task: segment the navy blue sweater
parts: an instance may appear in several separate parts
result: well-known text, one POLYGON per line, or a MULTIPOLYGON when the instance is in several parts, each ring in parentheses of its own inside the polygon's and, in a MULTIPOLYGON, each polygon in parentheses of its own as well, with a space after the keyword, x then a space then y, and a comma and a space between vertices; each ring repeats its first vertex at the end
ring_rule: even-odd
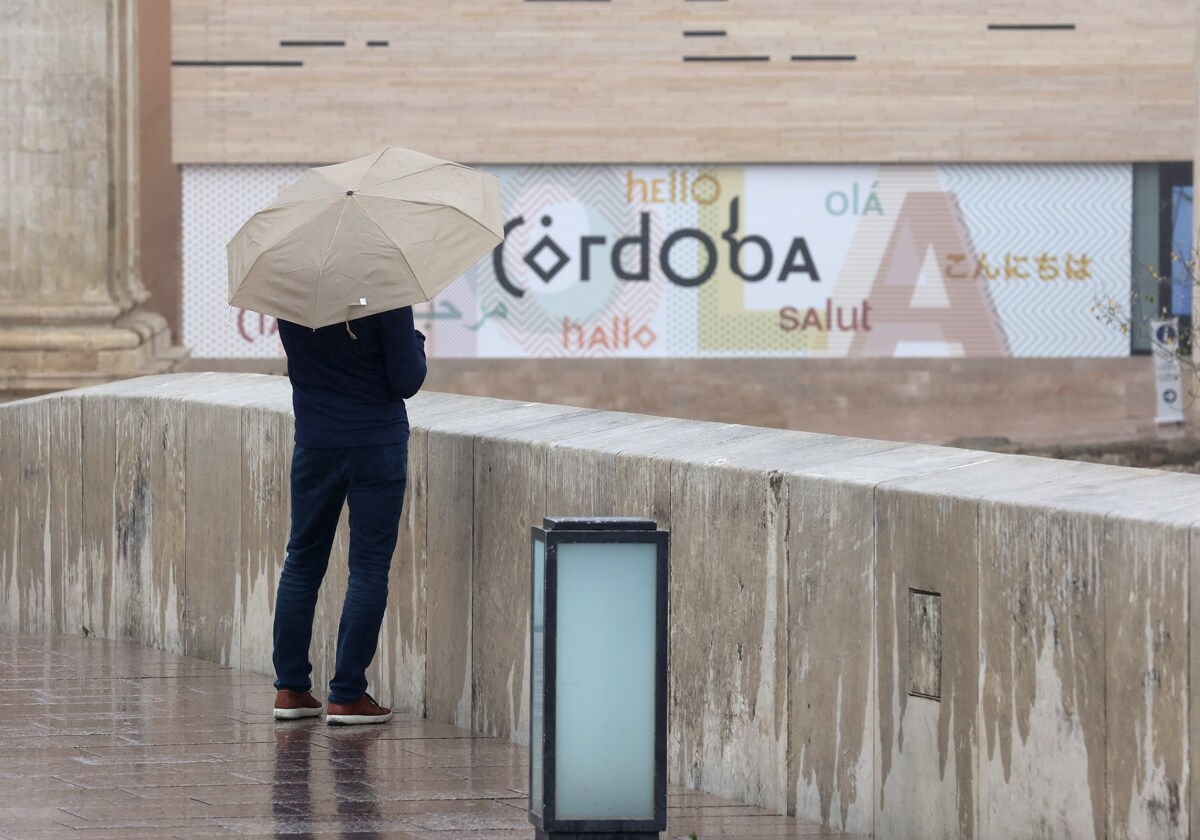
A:
POLYGON ((292 385, 296 444, 308 448, 356 447, 400 443, 408 439, 409 427, 404 400, 416 394, 426 377, 425 336, 415 329, 411 306, 349 321, 349 327, 357 338, 352 338, 344 322, 315 330, 279 319, 279 333, 288 359, 288 374, 292 385))

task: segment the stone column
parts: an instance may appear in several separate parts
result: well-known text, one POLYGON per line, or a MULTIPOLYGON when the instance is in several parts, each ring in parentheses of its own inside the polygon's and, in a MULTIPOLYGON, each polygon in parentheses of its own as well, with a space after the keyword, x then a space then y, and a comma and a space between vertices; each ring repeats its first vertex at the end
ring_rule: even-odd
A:
POLYGON ((0 87, 4 105, 0 133, 0 392, 19 395, 81 386, 118 378, 173 369, 186 353, 173 345, 163 317, 141 307, 148 297, 139 277, 138 216, 138 97, 137 0, 4 0, 0 15, 0 87))

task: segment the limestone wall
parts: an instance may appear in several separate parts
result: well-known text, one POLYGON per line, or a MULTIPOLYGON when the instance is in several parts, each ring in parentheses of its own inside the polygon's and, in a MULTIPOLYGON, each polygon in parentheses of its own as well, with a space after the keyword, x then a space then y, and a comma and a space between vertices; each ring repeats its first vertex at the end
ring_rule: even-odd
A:
POLYGON ((391 141, 454 160, 494 163, 984 162, 1178 160, 1190 158, 1195 118, 1196 5, 1186 0, 1108 0, 1052 5, 1013 0, 974 3, 856 0, 851 13, 836 14, 793 0, 716 3, 557 3, 472 0, 441 3, 388 0, 245 0, 236 4, 197 0, 173 0, 174 156, 181 163, 325 162, 355 158, 391 141))
MULTIPOLYGON (((392 602, 373 679, 383 703, 520 741, 528 732, 528 527, 545 515, 624 514, 650 516, 672 530, 671 648, 669 761, 672 780, 883 838, 1184 837, 1200 814, 1190 778, 1200 714, 1188 691, 1200 654, 1192 639, 1190 574, 1200 559, 1200 477, 1040 459, 438 394, 413 399, 409 494, 392 575, 392 602)), ((273 589, 286 540, 292 417, 286 380, 247 374, 198 374, 146 378, 0 406, 0 631, 96 632, 268 673, 273 589)), ((316 620, 318 685, 327 678, 345 573, 343 532, 316 620)))

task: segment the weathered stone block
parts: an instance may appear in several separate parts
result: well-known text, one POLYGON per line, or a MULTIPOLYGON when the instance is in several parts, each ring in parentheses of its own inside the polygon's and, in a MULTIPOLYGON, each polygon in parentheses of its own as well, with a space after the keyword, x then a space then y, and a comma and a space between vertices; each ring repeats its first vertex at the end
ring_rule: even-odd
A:
POLYGON ((23 420, 20 431, 21 466, 16 498, 18 512, 17 533, 18 551, 16 567, 18 589, 22 594, 19 606, 20 624, 37 632, 48 632, 51 628, 55 602, 61 599, 61 576, 55 574, 50 538, 52 527, 51 486, 52 457, 51 446, 56 400, 31 401, 22 408, 23 420))
POLYGON ((82 462, 82 494, 81 585, 83 604, 80 617, 81 629, 111 639, 117 631, 113 585, 113 559, 116 543, 116 501, 113 489, 116 485, 116 433, 119 415, 123 410, 120 399, 101 393, 85 393, 81 396, 82 462))
POLYGON ((1187 740, 1189 704, 1189 536, 1200 510, 1200 497, 1190 485, 1180 489, 1188 495, 1174 495, 1168 482, 1127 493, 1126 504, 1106 520, 1101 559, 1106 578, 1105 597, 1106 626, 1105 665, 1108 837, 1188 837, 1190 832, 1191 796, 1187 740))
POLYGON ((635 487, 622 478, 622 467, 629 462, 620 456, 633 440, 659 434, 665 428, 663 419, 628 415, 607 415, 614 419, 602 424, 575 425, 569 437, 555 437, 549 441, 548 466, 548 498, 555 507, 548 515, 640 516, 653 519, 665 527, 669 511, 668 470, 665 463, 661 481, 635 487), (656 497, 650 493, 656 486, 664 491, 656 497))
POLYGON ((981 647, 980 746, 980 837, 991 837, 1014 833, 1065 838, 1106 836, 1105 764, 1105 579, 1101 554, 1105 513, 1120 506, 1136 474, 1081 464, 1061 464, 1058 478, 1012 492, 991 494, 980 506, 980 643, 981 647))
POLYGON ((789 562, 790 690, 789 759, 789 813, 867 836, 875 826, 876 696, 875 638, 876 550, 875 487, 881 483, 993 460, 995 455, 934 447, 839 438, 826 440, 810 439, 808 447, 785 448, 776 463, 786 468, 790 505, 789 562))
POLYGON ((474 458, 476 524, 475 528, 472 615, 472 661, 475 705, 474 728, 522 743, 528 740, 529 688, 529 561, 532 525, 539 524, 548 511, 546 491, 547 449, 543 446, 483 436, 475 439, 474 458))
POLYGON ((422 437, 426 454, 427 496, 427 534, 426 620, 427 624, 427 653, 425 684, 427 713, 430 719, 465 727, 472 726, 472 623, 474 524, 474 441, 471 437, 417 429, 412 437, 422 437))
POLYGON ((873 823, 874 695, 873 669, 874 609, 874 552, 873 483, 854 484, 813 476, 788 476, 789 524, 788 542, 789 724, 788 811, 803 818, 869 835, 873 823))
POLYGON ((876 825, 886 825, 889 837, 970 838, 976 833, 976 750, 975 717, 978 693, 978 584, 976 502, 949 496, 882 485, 877 491, 877 635, 879 744, 876 825), (912 589, 941 593, 941 614, 943 633, 941 701, 910 696, 908 591, 912 589))
MULTIPOLYGON (((143 398, 129 398, 121 401, 121 410, 114 416, 113 443, 114 472, 112 490, 114 536, 111 556, 107 558, 111 568, 111 601, 110 630, 114 637, 148 643, 153 634, 150 628, 151 599, 157 600, 158 592, 154 575, 154 557, 151 545, 156 516, 155 500, 151 488, 152 429, 150 419, 151 404, 143 398)), ((164 507, 164 518, 171 513, 164 507)))
POLYGON ((290 468, 293 443, 293 423, 290 415, 278 408, 248 407, 242 411, 240 434, 240 489, 243 511, 241 519, 240 550, 236 570, 236 620, 242 629, 239 641, 241 668, 272 675, 272 632, 276 590, 290 531, 290 468))
POLYGON ((674 534, 671 556, 669 716, 672 722, 667 753, 673 776, 686 785, 755 802, 782 811, 786 806, 788 651, 787 569, 788 491, 781 475, 679 462, 672 468, 671 521, 674 534))
POLYGON ((617 471, 617 485, 624 499, 622 513, 638 511, 637 515, 647 515, 656 520, 661 528, 672 529, 672 475, 675 463, 683 459, 702 464, 716 459, 729 447, 761 439, 774 431, 752 426, 702 423, 668 418, 631 433, 621 430, 614 432, 622 442, 619 448, 617 471), (639 513, 648 510, 651 514, 639 513))
POLYGON ((472 727, 473 690, 472 659, 476 508, 475 503, 475 434, 500 429, 511 423, 528 422, 531 415, 525 403, 431 393, 421 393, 407 404, 414 438, 412 453, 419 458, 424 446, 426 509, 435 513, 426 517, 426 565, 425 618, 427 639, 425 681, 427 714, 431 719, 472 727))
POLYGON ((143 644, 174 651, 183 649, 180 631, 183 609, 184 554, 186 507, 185 500, 185 446, 187 415, 182 402, 145 395, 121 397, 112 432, 113 482, 111 486, 113 526, 111 565, 111 628, 121 638, 135 640, 143 644))
POLYGON ((57 602, 50 604, 52 610, 51 631, 55 633, 81 633, 83 604, 83 579, 80 559, 82 526, 82 497, 80 483, 82 473, 80 400, 69 395, 55 399, 52 411, 51 444, 50 533, 51 573, 55 580, 57 602))
POLYGON ((50 432, 47 421, 50 410, 47 400, 29 400, 6 405, 0 428, 0 492, 5 503, 0 518, 0 625, 12 632, 26 626, 42 627, 49 617, 44 615, 53 592, 52 583, 47 577, 49 558, 44 534, 49 525, 49 492, 51 484, 51 464, 48 440, 42 438, 50 432))
MULTIPOLYGON (((462 405, 421 412, 419 422, 425 424, 433 437, 445 435, 472 441, 472 451, 474 524, 471 533, 471 660, 474 728, 520 741, 528 737, 528 585, 529 527, 545 515, 545 446, 521 445, 518 430, 561 417, 587 414, 579 409, 468 398, 462 405)), ((440 524, 430 533, 428 551, 432 558, 460 552, 465 537, 440 524)), ((446 477, 435 462, 430 465, 429 493, 439 498, 463 499, 457 478, 445 487, 446 477)), ((461 589, 442 578, 436 586, 445 603, 463 604, 461 589)), ((455 628, 465 625, 461 617, 447 616, 438 634, 453 647, 455 628)), ((453 693, 453 676, 440 702, 447 703, 463 696, 453 693)), ((461 569, 461 558, 452 562, 461 569)), ((463 457, 461 449, 451 457, 463 457)))
POLYGON ((215 401, 207 403, 192 402, 187 405, 185 498, 187 514, 184 543, 185 560, 181 635, 184 654, 232 665, 241 664, 241 627, 238 622, 238 570, 241 564, 241 537, 243 506, 242 481, 241 409, 215 401))
POLYGON ((20 443, 23 406, 19 402, 0 406, 0 499, 5 500, 0 509, 0 632, 17 632, 20 628, 20 603, 21 591, 17 584, 16 566, 19 553, 19 515, 17 507, 12 501, 19 486, 22 457, 20 443))

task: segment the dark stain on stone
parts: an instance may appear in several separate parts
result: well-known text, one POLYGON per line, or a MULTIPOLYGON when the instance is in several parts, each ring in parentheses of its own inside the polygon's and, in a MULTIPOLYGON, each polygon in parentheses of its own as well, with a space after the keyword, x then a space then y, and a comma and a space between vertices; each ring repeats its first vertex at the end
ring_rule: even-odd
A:
POLYGON ((782 472, 778 471, 772 471, 768 473, 768 480, 769 486, 774 498, 774 502, 778 503, 781 499, 784 476, 782 472))
MULTIPOLYGON (((139 464, 126 516, 118 519, 116 526, 118 545, 118 554, 122 559, 131 560, 137 556, 141 546, 148 537, 149 503, 149 493, 147 479, 139 464)), ((131 583, 140 584, 140 580, 131 579, 131 583)))
POLYGON ((1154 817, 1156 824, 1169 824, 1174 827, 1178 827, 1180 823, 1180 815, 1181 806, 1179 784, 1176 780, 1167 781, 1167 793, 1166 800, 1156 797, 1151 797, 1147 802, 1146 806, 1149 813, 1154 817))
MULTIPOLYGON (((124 578, 127 590, 126 595, 128 604, 141 604, 145 585, 141 573, 141 550, 150 538, 150 494, 144 463, 139 458, 135 469, 133 486, 123 515, 118 515, 115 525, 117 542, 117 560, 124 578)), ((136 609, 127 609, 122 621, 124 632, 135 637, 140 631, 140 612, 136 609)))

